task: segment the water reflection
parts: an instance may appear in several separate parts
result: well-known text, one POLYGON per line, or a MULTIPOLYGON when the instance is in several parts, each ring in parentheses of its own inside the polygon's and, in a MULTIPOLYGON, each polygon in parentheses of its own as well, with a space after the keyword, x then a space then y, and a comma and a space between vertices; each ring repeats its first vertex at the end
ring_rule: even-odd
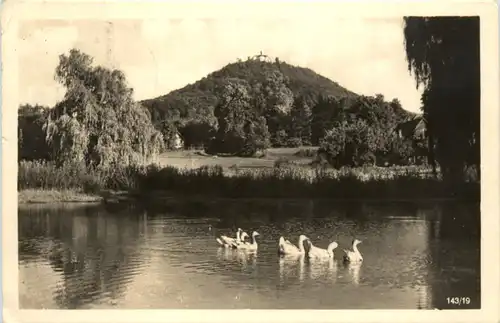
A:
POLYGON ((348 263, 344 265, 347 268, 351 281, 354 285, 359 285, 360 281, 360 272, 362 265, 362 263, 348 263))
POLYGON ((298 255, 283 255, 278 257, 280 283, 282 287, 296 279, 300 282, 304 282, 307 280, 321 280, 322 283, 335 283, 337 279, 338 265, 339 267, 338 261, 332 258, 324 259, 310 259, 306 256, 297 254, 298 255))
POLYGON ((338 267, 337 261, 332 258, 326 259, 309 259, 309 277, 313 280, 323 278, 329 282, 334 283, 336 282, 337 272, 337 265, 338 267))
POLYGON ((292 280, 297 277, 300 282, 303 282, 305 278, 305 256, 301 254, 290 254, 286 255, 282 255, 278 257, 279 267, 280 282, 283 287, 289 280, 292 280))
MULTIPOLYGON (((71 215, 45 213, 42 217, 32 214, 29 218, 20 216, 20 235, 19 252, 21 261, 25 261, 25 253, 43 256, 54 271, 61 274, 61 280, 53 292, 53 296, 57 306, 64 308, 80 308, 89 303, 101 302, 105 299, 111 300, 120 297, 126 289, 126 283, 140 270, 140 263, 146 260, 139 255, 136 241, 144 228, 133 221, 126 215, 117 214, 113 216, 96 209, 92 216, 85 216, 87 209, 73 210, 71 215)), ((21 279, 29 280, 33 277, 24 277, 21 270, 21 279)))
POLYGON ((243 271, 244 270, 256 269, 257 259, 257 250, 250 250, 238 249, 219 247, 217 251, 217 255, 219 259, 228 262, 236 263, 240 265, 243 271))
POLYGON ((23 308, 348 308, 444 308, 447 295, 471 295, 470 309, 480 307, 479 205, 469 204, 362 203, 342 204, 323 201, 225 201, 219 202, 178 203, 165 209, 103 208, 96 207, 74 208, 34 208, 19 210, 19 229, 20 303, 23 308), (322 246, 334 240, 340 244, 334 259, 309 259, 301 255, 277 256, 277 242, 280 236, 296 237, 303 233, 322 246), (222 232, 233 232, 239 227, 250 232, 255 229, 261 234, 258 251, 219 248, 214 238, 222 232), (360 264, 343 264, 341 250, 350 247, 354 237, 364 241, 360 248, 364 261, 360 264))
POLYGON ((431 294, 432 293, 428 291, 432 288, 431 287, 427 285, 422 285, 417 287, 419 296, 417 304, 417 309, 425 309, 429 308, 432 304, 430 302, 431 294))

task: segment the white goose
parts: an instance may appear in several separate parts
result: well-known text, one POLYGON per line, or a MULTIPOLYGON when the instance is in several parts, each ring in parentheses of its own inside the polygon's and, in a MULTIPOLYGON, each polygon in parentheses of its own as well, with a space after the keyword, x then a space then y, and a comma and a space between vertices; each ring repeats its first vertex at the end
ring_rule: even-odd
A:
MULTIPOLYGON (((257 250, 258 246, 256 239, 256 235, 257 236, 261 235, 257 232, 255 231, 253 231, 251 238, 252 241, 249 243, 250 242, 240 241, 239 243, 235 242, 232 245, 233 248, 247 250, 257 250)), ((243 231, 242 238, 244 238, 244 234, 246 236, 249 236, 244 232, 243 231)))
POLYGON ((292 244, 291 242, 287 240, 282 236, 280 237, 279 242, 279 246, 278 250, 279 254, 286 255, 300 255, 305 254, 304 241, 308 239, 305 235, 300 235, 299 238, 298 243, 298 247, 292 244))
POLYGON ((307 241, 309 245, 309 250, 308 254, 309 258, 323 259, 334 258, 334 249, 338 248, 338 243, 334 241, 335 242, 331 242, 328 246, 327 249, 320 248, 313 245, 309 238, 307 241))
POLYGON ((238 244, 242 241, 241 237, 242 233, 243 232, 241 228, 238 228, 236 235, 236 238, 232 238, 224 235, 221 235, 220 238, 216 238, 216 241, 222 246, 227 247, 225 248, 231 247, 233 243, 238 243, 238 244))
POLYGON ((235 241, 229 246, 233 248, 234 248, 234 245, 248 244, 248 242, 246 242, 246 238, 250 238, 250 236, 244 231, 243 230, 240 236, 240 240, 239 241, 235 241))
POLYGON ((363 261, 363 258, 360 252, 357 247, 357 245, 363 242, 357 239, 354 239, 352 243, 352 250, 343 249, 345 253, 344 257, 344 261, 352 263, 359 263, 363 261))

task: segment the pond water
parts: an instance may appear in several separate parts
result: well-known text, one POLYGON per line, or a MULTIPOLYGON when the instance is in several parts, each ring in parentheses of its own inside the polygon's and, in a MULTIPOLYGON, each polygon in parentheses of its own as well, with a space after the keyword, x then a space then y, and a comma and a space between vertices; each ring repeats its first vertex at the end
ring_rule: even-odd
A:
POLYGON ((470 297, 470 304, 459 308, 480 308, 480 204, 466 203, 341 203, 330 201, 236 201, 214 202, 184 201, 154 209, 128 205, 90 206, 32 206, 19 208, 19 291, 21 308, 82 309, 90 308, 157 309, 183 308, 188 309, 412 309, 455 308, 447 303, 446 297, 470 297), (318 261, 277 256, 278 239, 282 235, 296 244, 300 234, 306 234, 315 245, 324 248, 333 240, 339 243, 334 260, 318 261), (258 251, 254 253, 221 249, 214 238, 221 234, 234 236, 238 226, 250 234, 254 229, 260 233, 258 251), (364 241, 358 246, 365 260, 361 265, 344 265, 341 260, 343 248, 349 248, 354 237, 364 241))

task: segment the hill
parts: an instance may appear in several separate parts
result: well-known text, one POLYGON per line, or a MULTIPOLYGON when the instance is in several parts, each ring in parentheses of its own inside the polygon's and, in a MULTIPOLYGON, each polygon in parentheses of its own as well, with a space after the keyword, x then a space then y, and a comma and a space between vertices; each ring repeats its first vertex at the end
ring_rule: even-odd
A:
MULTIPOLYGON (((297 143, 297 134, 291 135, 294 119, 292 110, 295 105, 302 105, 294 118, 300 121, 305 118, 309 118, 315 107, 328 101, 330 106, 340 107, 349 105, 356 100, 363 97, 343 87, 337 83, 307 68, 291 65, 278 59, 273 62, 250 59, 231 63, 221 69, 210 74, 198 81, 159 97, 139 102, 150 111, 153 123, 163 133, 165 138, 173 138, 174 133, 179 132, 183 138, 186 146, 207 146, 211 138, 215 136, 217 129, 217 121, 215 110, 228 87, 232 84, 236 88, 245 88, 249 102, 243 110, 253 109, 257 115, 265 118, 270 135, 271 145, 275 147, 281 147, 291 140, 297 143)), ((313 134, 313 144, 318 144, 318 136, 322 136, 324 132, 321 128, 318 135, 313 134)), ((407 114, 400 106, 398 101, 398 114, 403 116, 407 114)), ((258 124, 259 120, 253 120, 252 124, 258 124)), ((306 139, 299 144, 308 144, 306 139)))
POLYGON ((301 95, 315 100, 320 94, 335 97, 354 97, 358 95, 341 86, 337 83, 307 68, 294 66, 284 62, 267 62, 252 59, 233 63, 227 65, 221 69, 210 74, 198 81, 159 97, 141 101, 143 105, 150 109, 154 120, 169 117, 189 118, 194 111, 203 115, 217 103, 216 90, 230 79, 238 79, 245 80, 250 84, 261 83, 265 81, 266 76, 273 72, 280 72, 287 80, 288 86, 292 91, 295 97, 301 95))

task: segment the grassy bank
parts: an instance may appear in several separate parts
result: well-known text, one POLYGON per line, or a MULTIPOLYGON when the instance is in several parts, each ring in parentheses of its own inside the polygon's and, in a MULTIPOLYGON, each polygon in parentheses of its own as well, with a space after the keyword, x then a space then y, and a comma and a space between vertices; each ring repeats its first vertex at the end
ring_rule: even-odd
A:
POLYGON ((79 192, 75 190, 54 190, 32 189, 25 189, 18 192, 18 203, 21 204, 48 203, 62 202, 63 203, 88 203, 101 202, 103 199, 103 197, 96 194, 88 194, 83 192, 79 192))
POLYGON ((335 169, 315 168, 286 163, 280 167, 257 168, 224 168, 218 165, 190 169, 170 166, 164 167, 157 165, 126 167, 115 166, 109 169, 91 172, 82 167, 72 166, 57 168, 49 163, 21 162, 19 166, 18 188, 24 201, 55 199, 59 201, 90 200, 98 200, 105 191, 124 191, 142 199, 149 199, 160 196, 194 196, 234 198, 321 198, 344 199, 411 199, 462 198, 479 199, 479 183, 467 182, 451 190, 440 179, 431 176, 429 170, 424 167, 397 167, 385 168, 375 167, 335 169), (42 191, 53 193, 40 193, 42 191))

